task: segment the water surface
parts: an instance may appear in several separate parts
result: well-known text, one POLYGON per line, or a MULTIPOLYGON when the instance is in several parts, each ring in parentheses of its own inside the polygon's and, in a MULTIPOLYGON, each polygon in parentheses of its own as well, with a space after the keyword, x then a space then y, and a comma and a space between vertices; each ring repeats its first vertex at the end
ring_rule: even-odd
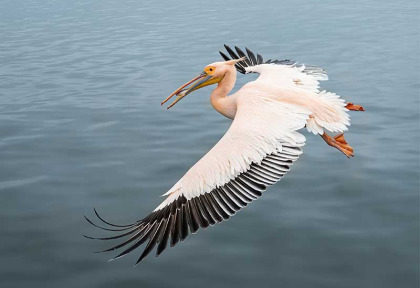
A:
MULTIPOLYGON (((419 59, 419 1, 239 1, 235 4, 224 1, 38 1, 2 1, 0 12, 0 255, 0 287, 376 287, 419 287, 419 59), (157 258, 150 256, 136 268, 132 267, 139 254, 134 254, 117 261, 106 262, 112 255, 98 255, 91 252, 108 247, 106 243, 87 241, 81 234, 101 235, 83 220, 83 214, 92 215, 94 206, 109 220, 119 223, 131 222, 144 216, 160 203, 161 197, 226 131, 231 121, 214 112, 208 100, 210 87, 191 94, 169 112, 158 104, 174 89, 201 71, 206 64, 219 60, 218 51, 224 43, 249 47, 268 58, 288 58, 326 68, 331 79, 322 86, 365 108, 365 113, 352 113, 352 127, 345 137, 355 149, 356 158, 348 160, 317 137, 308 134, 304 154, 281 183, 269 189, 263 197, 227 222, 197 234, 157 258)), ((255 76, 240 76, 237 85, 242 85, 255 76)))

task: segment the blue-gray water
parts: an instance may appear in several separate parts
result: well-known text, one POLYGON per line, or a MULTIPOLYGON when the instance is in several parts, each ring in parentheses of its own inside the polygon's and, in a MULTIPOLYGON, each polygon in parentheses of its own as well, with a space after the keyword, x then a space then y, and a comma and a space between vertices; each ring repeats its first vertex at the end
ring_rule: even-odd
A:
MULTIPOLYGON (((0 15, 0 287, 393 287, 418 287, 419 278, 419 1, 293 1, 185 1, 3 1, 0 15), (113 254, 92 254, 110 244, 83 239, 82 234, 102 235, 83 219, 84 214, 92 216, 94 206, 109 220, 119 223, 131 222, 144 216, 158 205, 162 195, 223 135, 231 122, 213 110, 208 99, 211 87, 193 93, 168 112, 160 106, 160 101, 181 84, 195 75, 207 64, 220 59, 218 52, 223 43, 249 47, 268 58, 289 58, 326 68, 331 79, 322 86, 365 108, 366 112, 352 114, 352 127, 345 137, 355 150, 356 157, 349 160, 308 132, 305 153, 284 180, 267 191, 263 197, 227 222, 198 233, 156 258, 151 255, 134 269, 139 252, 116 261, 106 262, 113 254)), ((254 77, 240 75, 237 85, 242 85, 254 77)))

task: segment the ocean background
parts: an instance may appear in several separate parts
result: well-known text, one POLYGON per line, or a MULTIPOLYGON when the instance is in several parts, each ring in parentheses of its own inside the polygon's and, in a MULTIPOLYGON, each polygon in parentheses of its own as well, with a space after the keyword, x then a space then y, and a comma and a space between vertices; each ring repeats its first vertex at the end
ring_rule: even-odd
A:
MULTIPOLYGON (((266 0, 258 1, 159 1, 97 0, 51 1, 47 0, 17 1, 1 0, 0 16, 0 287, 323 287, 414 287, 419 286, 419 95, 420 89, 419 36, 420 4, 418 0, 398 1, 367 0, 341 1, 266 0), (366 111, 351 113, 352 125, 345 136, 355 150, 356 158, 350 159, 325 144, 320 137, 304 132, 307 137, 304 153, 288 175, 261 198, 228 221, 198 233, 156 258, 152 254, 133 269, 140 250, 118 261, 107 262, 114 254, 93 254, 112 244, 85 239, 81 235, 106 236, 85 221, 83 215, 94 218, 94 206, 109 222, 128 223, 144 217, 160 203, 162 195, 201 157, 220 139, 232 122, 213 110, 209 101, 211 88, 202 89, 190 95, 168 112, 159 103, 183 83, 199 73, 207 64, 221 59, 218 52, 226 44, 249 48, 269 59, 291 59, 325 68, 331 78, 321 86, 340 95, 348 101, 363 105, 366 111)), ((235 89, 253 79, 256 75, 240 75, 235 89)))

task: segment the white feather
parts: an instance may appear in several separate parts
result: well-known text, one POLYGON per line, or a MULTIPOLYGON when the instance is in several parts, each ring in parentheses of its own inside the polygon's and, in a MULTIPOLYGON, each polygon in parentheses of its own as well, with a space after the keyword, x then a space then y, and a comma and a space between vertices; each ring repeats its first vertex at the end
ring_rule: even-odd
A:
POLYGON ((284 92, 282 94, 289 92, 301 101, 301 105, 305 107, 311 106, 320 109, 313 109, 311 117, 306 124, 308 131, 317 134, 322 135, 326 129, 332 132, 343 132, 348 130, 347 126, 350 126, 349 116, 345 107, 346 102, 334 93, 325 91, 319 91, 319 84, 318 80, 324 80, 328 79, 325 72, 319 68, 311 66, 310 68, 304 66, 296 67, 292 65, 260 64, 260 65, 245 68, 247 72, 256 72, 261 74, 257 80, 249 83, 245 86, 251 87, 252 83, 257 83, 258 87, 262 84, 266 87, 271 87, 270 95, 275 98, 273 91, 284 92))
POLYGON ((303 108, 278 101, 268 98, 247 96, 238 99, 238 109, 234 120, 230 128, 217 144, 204 156, 165 194, 168 198, 159 205, 155 210, 159 210, 175 200, 182 195, 189 199, 210 191, 227 183, 243 172, 249 169, 251 163, 260 163, 266 155, 282 149, 281 142, 285 142, 298 146, 304 146, 305 136, 295 131, 304 127, 311 112, 303 108))

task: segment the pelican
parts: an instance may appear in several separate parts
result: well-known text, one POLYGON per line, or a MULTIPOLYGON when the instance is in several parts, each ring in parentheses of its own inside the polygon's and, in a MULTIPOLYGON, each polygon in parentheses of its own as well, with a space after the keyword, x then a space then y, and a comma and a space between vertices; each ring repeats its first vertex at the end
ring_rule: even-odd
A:
POLYGON ((168 245, 174 246, 191 234, 228 219, 251 202, 259 198, 267 188, 282 179, 301 154, 306 139, 298 130, 306 127, 308 131, 320 136, 329 145, 337 149, 348 157, 353 157, 353 149, 346 141, 343 135, 350 125, 348 110, 364 111, 362 106, 346 102, 334 93, 320 90, 319 81, 328 80, 326 72, 322 68, 302 65, 290 60, 264 61, 262 56, 246 48, 246 54, 238 46, 233 49, 225 45, 229 58, 225 53, 219 52, 225 61, 212 63, 206 66, 201 73, 175 91, 163 101, 162 105, 176 95, 175 101, 167 107, 169 109, 192 92, 208 85, 217 84, 210 97, 211 105, 222 115, 233 120, 229 129, 216 145, 192 167, 185 174, 177 183, 163 195, 167 197, 154 211, 144 218, 133 223, 125 225, 116 225, 105 220, 94 210, 97 217, 102 222, 101 226, 86 218, 93 225, 106 231, 117 232, 114 236, 99 238, 85 236, 89 238, 103 240, 123 239, 121 243, 101 252, 107 252, 119 249, 123 250, 111 260, 125 256, 143 244, 146 245, 136 264, 142 261, 157 245, 156 256, 160 255, 168 245), (248 83, 235 93, 228 96, 236 81, 237 71, 243 74, 260 73, 259 77, 254 81, 248 83), (340 133, 332 138, 325 130, 340 133))

